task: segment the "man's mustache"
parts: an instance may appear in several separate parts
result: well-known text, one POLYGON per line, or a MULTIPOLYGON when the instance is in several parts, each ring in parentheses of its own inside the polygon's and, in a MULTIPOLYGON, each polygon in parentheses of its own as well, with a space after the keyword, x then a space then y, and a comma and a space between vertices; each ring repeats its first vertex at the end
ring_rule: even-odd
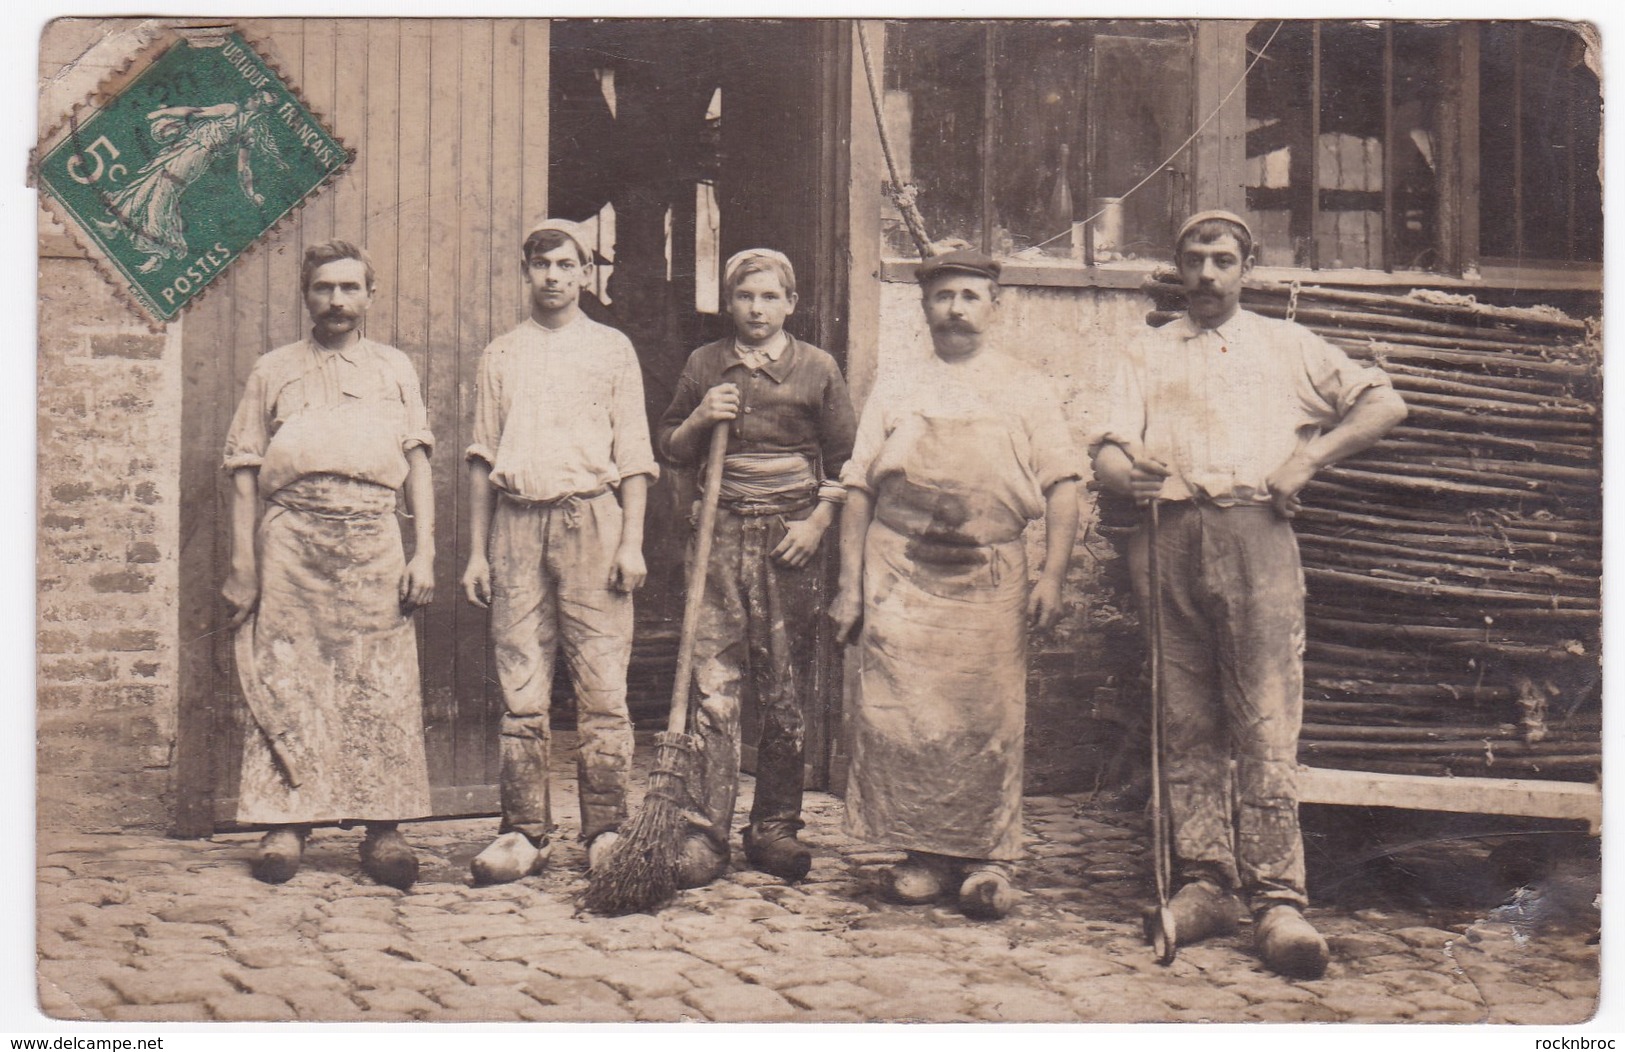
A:
POLYGON ((945 319, 932 326, 933 331, 944 332, 962 332, 973 333, 978 331, 970 322, 957 319, 945 319))

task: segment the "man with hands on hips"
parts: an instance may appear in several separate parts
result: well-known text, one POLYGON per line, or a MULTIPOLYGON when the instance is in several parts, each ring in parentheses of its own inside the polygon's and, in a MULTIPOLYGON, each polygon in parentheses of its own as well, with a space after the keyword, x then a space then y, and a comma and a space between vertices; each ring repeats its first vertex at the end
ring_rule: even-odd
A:
MULTIPOLYGON (((1300 492, 1319 470, 1374 444, 1407 414, 1382 370, 1359 364, 1302 326, 1240 310, 1241 289, 1254 264, 1253 235, 1243 218, 1215 210, 1191 216, 1176 237, 1176 262, 1189 299, 1186 316, 1148 334, 1121 362, 1106 405, 1106 422, 1090 443, 1096 477, 1110 490, 1159 506, 1164 705, 1163 755, 1179 888, 1170 903, 1180 945, 1236 930, 1239 893, 1254 916, 1257 947, 1267 967, 1286 975, 1313 979, 1324 973, 1329 957, 1326 942, 1305 918, 1304 858, 1298 819, 1297 748, 1302 719, 1303 577, 1290 520, 1300 508, 1300 492)), ((1130 544, 1140 595, 1149 597, 1146 575, 1148 531, 1142 529, 1130 544)))

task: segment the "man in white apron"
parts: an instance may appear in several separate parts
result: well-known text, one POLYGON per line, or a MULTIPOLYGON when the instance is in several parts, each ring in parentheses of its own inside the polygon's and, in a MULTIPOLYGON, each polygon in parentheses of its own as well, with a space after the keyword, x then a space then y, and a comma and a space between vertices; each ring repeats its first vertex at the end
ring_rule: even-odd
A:
POLYGON ((222 592, 232 609, 238 671, 254 723, 245 732, 237 821, 270 827, 252 866, 255 877, 276 884, 296 875, 311 824, 365 822, 361 861, 376 881, 403 889, 415 882, 419 865, 396 823, 430 814, 417 647, 411 611, 433 599, 434 513, 429 454, 433 443, 415 369, 402 351, 364 338, 360 330, 374 290, 374 269, 360 248, 339 240, 308 247, 300 276, 313 327, 309 338, 268 352, 255 362, 227 437, 223 466, 233 474, 232 572, 222 592), (404 553, 396 512, 398 492, 404 490, 415 537, 411 560, 404 553))
POLYGON ((887 891, 897 901, 922 904, 956 890, 961 910, 975 917, 1003 917, 1015 900, 1009 864, 1021 854, 1027 627, 1051 628, 1060 615, 1062 585, 1078 525, 1077 489, 1081 465, 1050 380, 990 347, 987 332, 997 315, 999 264, 981 252, 960 249, 922 262, 918 276, 935 353, 879 383, 863 409, 853 455, 841 477, 850 495, 843 515, 840 589, 830 612, 841 640, 861 629, 861 690, 853 720, 854 749, 846 803, 848 831, 862 839, 906 849, 910 860, 890 870, 887 891), (1030 585, 1022 534, 1028 522, 1046 520, 1045 560, 1037 582, 1030 585))

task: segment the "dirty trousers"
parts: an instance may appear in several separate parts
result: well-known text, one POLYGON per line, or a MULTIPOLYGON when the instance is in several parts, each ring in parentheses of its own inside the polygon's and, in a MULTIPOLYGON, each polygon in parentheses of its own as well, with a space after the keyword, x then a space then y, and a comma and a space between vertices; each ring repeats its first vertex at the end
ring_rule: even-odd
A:
POLYGON ((503 831, 518 831, 538 840, 552 830, 548 769, 550 734, 549 705, 557 652, 562 649, 576 693, 579 743, 577 762, 583 840, 619 826, 626 816, 626 794, 634 741, 626 701, 626 677, 633 635, 633 598, 609 588, 610 567, 621 533, 621 509, 615 495, 608 493, 538 505, 501 498, 495 511, 489 552, 493 593, 491 623, 497 674, 506 706, 500 729, 500 789, 503 831))
POLYGON ((811 686, 823 549, 799 570, 781 565, 770 554, 786 535, 787 523, 811 515, 811 506, 789 512, 754 514, 719 508, 703 605, 696 632, 694 662, 698 700, 691 731, 699 739, 696 786, 691 787, 698 828, 726 855, 739 778, 742 700, 746 693, 755 698, 760 721, 755 794, 749 822, 757 834, 769 839, 793 834, 803 826, 804 706, 811 686))
MULTIPOLYGON (((1161 505, 1159 546, 1166 706, 1164 760, 1176 855, 1183 879, 1204 878, 1242 893, 1253 911, 1280 904, 1306 905, 1303 847, 1298 818, 1297 751, 1303 709, 1304 585, 1296 540, 1289 523, 1267 506, 1222 507, 1183 500, 1161 505)), ((1137 562, 1143 564, 1144 532, 1137 537, 1137 562)))

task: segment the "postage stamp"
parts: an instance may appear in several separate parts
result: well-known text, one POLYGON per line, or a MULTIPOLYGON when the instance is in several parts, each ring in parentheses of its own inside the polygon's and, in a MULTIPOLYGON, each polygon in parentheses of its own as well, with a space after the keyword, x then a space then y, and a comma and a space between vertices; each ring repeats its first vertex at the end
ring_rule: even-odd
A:
POLYGON ((38 186, 83 238, 94 245, 128 283, 131 296, 156 321, 170 321, 251 245, 350 162, 351 155, 291 87, 238 32, 223 31, 182 35, 122 90, 73 115, 49 136, 36 155, 38 186))

